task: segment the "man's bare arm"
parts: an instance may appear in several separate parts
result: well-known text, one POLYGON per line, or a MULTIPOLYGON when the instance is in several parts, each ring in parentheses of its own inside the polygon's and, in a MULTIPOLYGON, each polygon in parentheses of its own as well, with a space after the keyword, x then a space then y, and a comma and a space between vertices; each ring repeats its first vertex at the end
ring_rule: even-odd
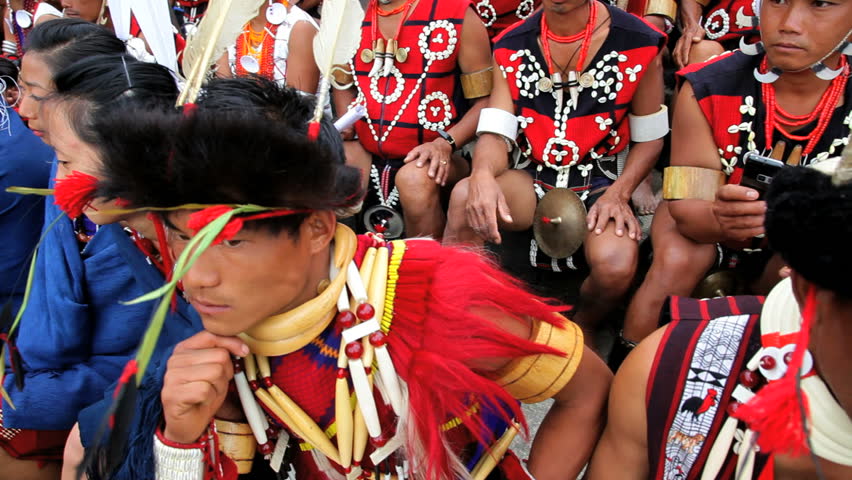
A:
POLYGON ((649 470, 647 454, 647 420, 645 399, 648 379, 659 344, 665 328, 655 332, 642 341, 627 358, 615 377, 609 397, 607 425, 595 451, 585 478, 587 480, 642 480, 647 478, 649 470))

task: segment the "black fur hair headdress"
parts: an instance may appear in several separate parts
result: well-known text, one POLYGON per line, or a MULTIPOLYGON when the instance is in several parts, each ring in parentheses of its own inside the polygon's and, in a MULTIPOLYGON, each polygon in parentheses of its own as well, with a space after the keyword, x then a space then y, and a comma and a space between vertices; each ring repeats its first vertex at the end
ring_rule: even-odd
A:
POLYGON ((348 209, 359 204, 362 195, 359 170, 345 165, 342 144, 339 135, 329 120, 323 120, 319 141, 312 141, 306 136, 314 101, 292 89, 279 87, 273 82, 258 78, 212 80, 194 108, 185 107, 182 113, 172 109, 136 112, 111 111, 99 120, 105 129, 103 148, 105 159, 98 194, 108 198, 121 198, 134 207, 172 207, 188 204, 251 204, 269 207, 320 210, 348 209))
POLYGON ((835 292, 843 297, 852 299, 852 285, 847 274, 852 268, 852 184, 849 180, 849 173, 852 169, 852 150, 848 147, 831 176, 812 168, 800 167, 785 169, 775 177, 767 195, 766 232, 773 250, 778 251, 790 267, 807 279, 821 287, 835 292))

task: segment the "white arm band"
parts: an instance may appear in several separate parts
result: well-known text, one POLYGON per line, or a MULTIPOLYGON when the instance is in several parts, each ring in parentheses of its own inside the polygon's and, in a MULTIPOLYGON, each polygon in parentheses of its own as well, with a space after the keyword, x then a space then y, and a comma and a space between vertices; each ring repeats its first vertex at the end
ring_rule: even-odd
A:
POLYGON ((642 116, 628 115, 631 140, 638 143, 656 140, 665 137, 669 131, 668 107, 661 104, 661 108, 658 112, 651 114, 642 116))
POLYGON ((155 480, 203 480, 205 467, 203 459, 204 457, 204 451, 199 448, 177 448, 164 444, 156 434, 154 440, 155 480))
POLYGON ((481 111, 476 132, 478 136, 484 133, 492 133, 503 136, 514 145, 518 134, 518 121, 515 115, 499 108, 483 108, 481 111))

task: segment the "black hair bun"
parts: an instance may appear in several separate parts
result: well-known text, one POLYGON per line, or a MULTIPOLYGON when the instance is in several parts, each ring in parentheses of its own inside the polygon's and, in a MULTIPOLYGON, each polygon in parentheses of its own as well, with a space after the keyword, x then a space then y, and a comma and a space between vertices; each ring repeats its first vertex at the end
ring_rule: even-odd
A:
POLYGON ((849 273, 852 269, 852 220, 852 184, 846 184, 839 187, 833 185, 831 177, 811 168, 798 167, 785 169, 776 176, 766 196, 767 208, 765 225, 771 248, 782 256, 789 266, 807 279, 822 287, 833 291, 846 298, 852 298, 852 282, 849 278, 849 273))

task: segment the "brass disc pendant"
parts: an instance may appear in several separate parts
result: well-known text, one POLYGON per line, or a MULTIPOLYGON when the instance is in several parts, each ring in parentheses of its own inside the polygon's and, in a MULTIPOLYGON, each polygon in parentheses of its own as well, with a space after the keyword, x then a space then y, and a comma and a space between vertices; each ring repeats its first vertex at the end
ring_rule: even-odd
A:
POLYGON ((395 55, 396 60, 400 63, 404 63, 408 58, 408 48, 397 48, 395 55))
POLYGON ((551 92, 553 88, 553 81, 548 77, 542 77, 538 80, 537 85, 538 89, 543 92, 551 92))
POLYGON ((374 60, 375 56, 374 52, 372 49, 366 48, 361 51, 361 60, 365 63, 370 63, 374 60))
POLYGON ((581 75, 579 81, 580 86, 584 88, 589 88, 593 86, 594 82, 594 76, 590 73, 586 72, 581 75))

